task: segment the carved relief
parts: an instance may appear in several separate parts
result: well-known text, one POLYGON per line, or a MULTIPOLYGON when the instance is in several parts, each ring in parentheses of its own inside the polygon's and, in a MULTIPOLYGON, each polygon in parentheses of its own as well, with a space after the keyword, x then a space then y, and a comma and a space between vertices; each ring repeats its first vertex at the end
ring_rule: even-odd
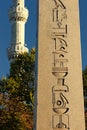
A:
POLYGON ((61 128, 64 130, 69 130, 69 116, 67 114, 63 114, 61 115, 57 115, 59 116, 54 115, 52 118, 52 125, 53 129, 58 130, 61 128))
POLYGON ((54 61, 53 59, 54 63, 53 61, 52 74, 56 77, 62 78, 66 76, 67 76, 68 72, 68 69, 67 64, 68 60, 66 59, 58 59, 57 55, 54 55, 54 61))
POLYGON ((66 20, 67 19, 66 8, 63 3, 59 0, 54 0, 55 4, 55 9, 54 7, 52 11, 53 13, 53 22, 57 22, 58 27, 61 28, 59 27, 63 26, 64 20, 66 20))
POLYGON ((66 95, 67 95, 67 92, 69 92, 69 86, 66 84, 65 83, 68 73, 68 61, 67 57, 68 49, 67 36, 68 32, 67 23, 67 12, 66 7, 62 1, 63 0, 53 0, 55 4, 55 7, 53 7, 52 12, 52 34, 51 36, 54 46, 52 53, 53 57, 52 71, 52 75, 57 79, 57 81, 56 85, 53 85, 52 90, 52 101, 53 109, 52 123, 53 129, 58 130, 61 128, 61 129, 65 130, 69 130, 69 115, 67 114, 69 111, 69 101, 66 95))
POLYGON ((62 114, 67 113, 67 112, 69 109, 67 106, 68 102, 69 104, 68 100, 63 93, 61 93, 56 90, 55 91, 53 87, 52 95, 53 97, 52 101, 53 99, 52 103, 53 101, 53 111, 58 114, 62 114))
POLYGON ((66 53, 67 53, 67 49, 66 51, 68 45, 67 44, 66 40, 62 38, 58 37, 54 38, 53 37, 54 42, 54 46, 56 53, 58 51, 62 51, 66 53))
POLYGON ((56 35, 61 34, 62 34, 62 35, 67 33, 67 22, 66 24, 67 20, 66 7, 64 5, 60 0, 54 0, 55 4, 55 6, 52 10, 52 14, 53 28, 53 34, 57 33, 56 34, 56 35))
POLYGON ((56 27, 53 27, 52 30, 52 37, 54 37, 54 38, 58 36, 67 37, 67 23, 65 26, 60 28, 56 27))
POLYGON ((63 9, 67 9, 66 8, 62 1, 60 0, 54 0, 55 4, 57 8, 60 7, 63 9))

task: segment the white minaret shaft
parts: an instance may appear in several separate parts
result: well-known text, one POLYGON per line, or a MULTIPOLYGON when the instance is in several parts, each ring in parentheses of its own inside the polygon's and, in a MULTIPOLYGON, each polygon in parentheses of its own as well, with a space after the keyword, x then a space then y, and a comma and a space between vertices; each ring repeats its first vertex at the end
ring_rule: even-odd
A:
POLYGON ((25 24, 27 20, 28 16, 28 11, 25 7, 24 4, 24 0, 13 0, 13 2, 12 6, 9 11, 9 19, 11 22, 11 45, 9 49, 8 47, 8 57, 10 61, 14 60, 15 57, 20 53, 28 52, 28 48, 26 47, 25 46, 25 24))

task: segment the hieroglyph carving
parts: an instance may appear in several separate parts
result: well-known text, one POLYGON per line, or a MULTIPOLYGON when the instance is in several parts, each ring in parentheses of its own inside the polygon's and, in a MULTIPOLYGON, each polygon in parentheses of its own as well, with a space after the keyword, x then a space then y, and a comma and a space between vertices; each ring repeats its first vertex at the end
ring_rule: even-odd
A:
POLYGON ((67 99, 67 92, 69 92, 69 86, 66 84, 65 83, 68 73, 68 61, 67 57, 68 51, 67 34, 68 30, 67 26, 67 9, 62 0, 53 0, 55 5, 56 6, 52 8, 52 36, 51 34, 52 41, 54 45, 53 51, 52 53, 53 57, 52 72, 52 73, 56 80, 57 78, 57 82, 56 84, 52 86, 52 101, 53 109, 52 107, 53 112, 52 119, 52 126, 53 130, 60 130, 58 129, 63 128, 63 130, 69 130, 69 112, 69 99, 67 99))
POLYGON ((60 130, 60 128, 64 130, 69 130, 69 117, 66 113, 66 116, 65 114, 63 115, 53 115, 52 120, 52 125, 53 129, 58 130, 60 130))

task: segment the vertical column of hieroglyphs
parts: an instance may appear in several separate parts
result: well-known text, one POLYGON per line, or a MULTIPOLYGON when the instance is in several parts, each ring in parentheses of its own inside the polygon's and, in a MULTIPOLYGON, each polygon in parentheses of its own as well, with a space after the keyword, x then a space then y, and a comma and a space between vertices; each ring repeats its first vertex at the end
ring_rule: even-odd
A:
POLYGON ((66 85, 65 83, 68 73, 68 61, 67 54, 69 53, 68 50, 68 44, 67 40, 68 34, 67 35, 68 30, 67 19, 67 8, 64 2, 63 2, 59 0, 53 0, 55 5, 52 9, 52 44, 54 44, 53 53, 52 51, 53 58, 52 73, 56 80, 56 85, 53 85, 52 88, 52 102, 53 106, 52 111, 53 109, 52 122, 52 126, 53 130, 68 130, 70 129, 69 124, 69 100, 67 95, 69 92, 69 87, 66 82, 66 85))

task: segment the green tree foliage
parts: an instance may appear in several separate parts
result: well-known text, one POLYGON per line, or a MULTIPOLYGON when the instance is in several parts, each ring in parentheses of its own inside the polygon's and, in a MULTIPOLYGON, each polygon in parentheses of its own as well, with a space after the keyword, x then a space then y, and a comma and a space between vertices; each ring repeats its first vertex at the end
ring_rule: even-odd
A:
POLYGON ((15 60, 15 61, 11 63, 10 67, 10 71, 9 76, 0 80, 0 129, 3 130, 32 130, 33 124, 33 111, 34 93, 34 75, 35 57, 35 49, 30 49, 32 50, 28 53, 30 54, 26 53, 20 54, 15 60))
MULTIPOLYGON (((30 53, 29 54, 27 53, 22 54, 24 55, 20 54, 15 60, 15 62, 12 62, 11 65, 10 70, 10 74, 9 78, 13 78, 17 83, 19 87, 17 89, 18 90, 16 94, 20 96, 21 100, 25 100, 27 103, 28 104, 32 103, 33 106, 33 96, 32 98, 33 94, 32 94, 34 91, 34 74, 35 58, 35 49, 31 49, 30 53)), ((16 84, 16 87, 12 87, 16 89, 17 86, 16 84)))
POLYGON ((83 72, 83 82, 84 90, 86 90, 87 92, 87 66, 83 72))
POLYGON ((87 65, 83 72, 83 85, 84 89, 83 87, 84 91, 84 99, 85 111, 85 118, 86 130, 87 128, 87 65))

